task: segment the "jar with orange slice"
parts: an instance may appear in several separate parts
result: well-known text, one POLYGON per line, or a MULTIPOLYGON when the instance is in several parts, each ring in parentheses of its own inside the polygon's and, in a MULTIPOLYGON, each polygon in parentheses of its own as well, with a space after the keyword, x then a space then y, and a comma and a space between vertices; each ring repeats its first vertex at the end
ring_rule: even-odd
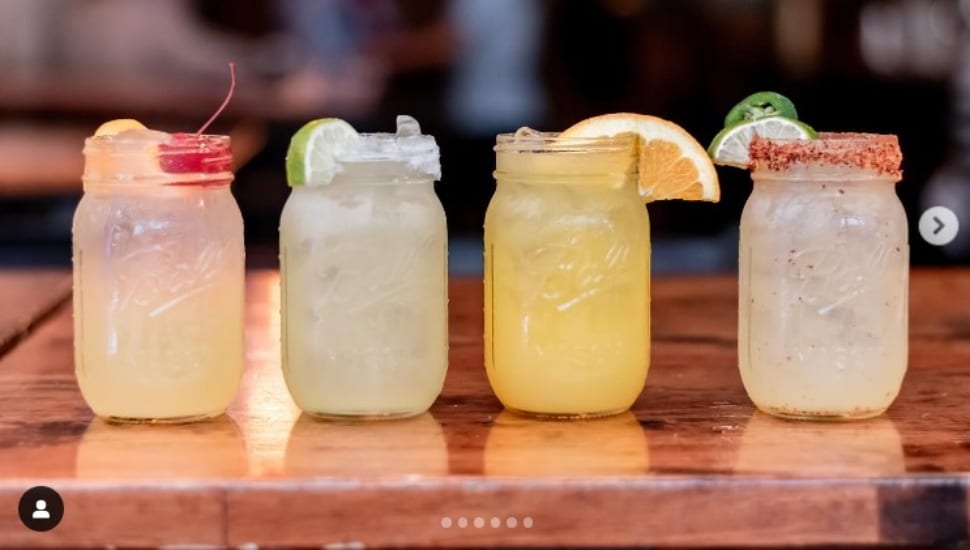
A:
POLYGON ((120 119, 105 123, 84 144, 83 196, 75 213, 73 225, 75 372, 84 399, 98 416, 117 422, 183 422, 203 419, 223 413, 236 393, 243 367, 244 244, 242 216, 229 188, 233 177, 229 136, 201 133, 168 133, 151 130, 134 120, 120 119))
POLYGON ((680 126, 653 116, 622 113, 595 117, 581 122, 560 133, 543 133, 525 129, 496 137, 496 191, 487 210, 485 225, 485 360, 488 379, 497 396, 508 409, 530 415, 557 418, 578 418, 617 414, 629 409, 644 387, 650 356, 650 231, 645 203, 666 199, 718 201, 719 187, 715 170, 703 147, 680 126))

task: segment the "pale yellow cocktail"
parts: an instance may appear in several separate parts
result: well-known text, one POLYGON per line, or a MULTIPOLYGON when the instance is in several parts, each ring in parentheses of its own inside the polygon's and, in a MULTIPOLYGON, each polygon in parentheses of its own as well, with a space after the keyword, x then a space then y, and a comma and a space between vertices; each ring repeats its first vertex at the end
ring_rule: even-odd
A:
POLYGON ((763 411, 782 417, 839 420, 865 418, 882 414, 898 395, 907 366, 909 245, 906 214, 893 186, 900 178, 901 153, 895 136, 822 133, 814 140, 756 140, 752 146, 754 188, 741 217, 739 257, 739 363, 741 378, 751 399, 763 411))
POLYGON ((244 249, 241 215, 229 187, 231 179, 228 137, 187 134, 172 135, 136 127, 87 139, 85 150, 84 196, 74 217, 74 278, 75 370, 83 397, 97 415, 115 421, 150 422, 179 422, 206 418, 223 413, 237 390, 243 364, 244 249))
POLYGON ((293 189, 281 215, 280 230, 282 301, 282 366, 288 389, 297 405, 308 414, 329 419, 386 419, 414 416, 426 411, 441 392, 448 364, 447 231, 444 210, 433 188, 440 176, 439 151, 433 136, 422 134, 416 120, 404 114, 397 119, 397 133, 358 134, 348 123, 334 119, 313 120, 294 135, 290 145, 288 180, 293 189), (314 170, 332 161, 333 171, 314 170))

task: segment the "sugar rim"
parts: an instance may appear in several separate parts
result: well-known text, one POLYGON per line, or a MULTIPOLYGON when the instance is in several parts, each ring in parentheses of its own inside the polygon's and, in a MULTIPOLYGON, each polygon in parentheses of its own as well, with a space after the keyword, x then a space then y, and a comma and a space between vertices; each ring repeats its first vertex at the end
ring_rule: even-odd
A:
POLYGON ((883 134, 843 132, 821 132, 816 139, 773 139, 756 136, 752 139, 749 150, 751 169, 765 169, 775 172, 784 172, 795 166, 808 164, 848 166, 876 172, 881 176, 898 179, 902 177, 901 163, 902 155, 897 135, 883 134))

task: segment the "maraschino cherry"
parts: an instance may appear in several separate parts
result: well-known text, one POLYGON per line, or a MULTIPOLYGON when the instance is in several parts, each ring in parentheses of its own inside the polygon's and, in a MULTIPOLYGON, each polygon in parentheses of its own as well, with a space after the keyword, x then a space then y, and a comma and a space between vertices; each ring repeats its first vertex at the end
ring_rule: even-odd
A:
POLYGON ((160 161, 161 169, 167 173, 217 173, 231 171, 231 151, 227 140, 218 136, 203 135, 203 133, 227 106, 233 95, 236 83, 234 63, 229 62, 231 82, 227 95, 215 113, 194 133, 174 133, 169 141, 159 145, 160 161))

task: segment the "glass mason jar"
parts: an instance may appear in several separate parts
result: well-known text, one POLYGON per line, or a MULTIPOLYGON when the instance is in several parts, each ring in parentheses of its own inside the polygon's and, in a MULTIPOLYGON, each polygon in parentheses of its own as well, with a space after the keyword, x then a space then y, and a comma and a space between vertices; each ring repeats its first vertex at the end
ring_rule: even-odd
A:
POLYGON ((497 189, 487 209, 485 225, 485 358, 488 380, 499 399, 510 410, 533 415, 565 418, 611 415, 628 410, 643 389, 649 363, 649 318, 650 250, 648 214, 638 193, 635 148, 628 139, 569 139, 550 134, 520 138, 506 134, 497 137, 497 189))
POLYGON ((448 362, 447 275, 447 238, 445 213, 432 185, 440 176, 437 147, 432 136, 419 135, 401 138, 393 134, 361 134, 362 150, 337 157, 340 168, 331 183, 294 187, 281 216, 280 233, 282 298, 283 370, 288 388, 297 405, 308 414, 328 418, 392 418, 418 415, 430 407, 442 389, 448 362), (409 140, 409 145, 396 148, 399 139, 409 140))
POLYGON ((170 135, 147 130, 87 138, 85 145, 84 195, 76 210, 73 227, 75 357, 77 380, 85 400, 97 415, 113 421, 148 422, 177 422, 197 420, 222 414, 236 393, 243 366, 244 245, 242 217, 229 188, 232 179, 229 137, 221 136, 170 135))
POLYGON ((897 396, 907 366, 909 246, 906 215, 893 187, 901 178, 901 155, 896 136, 822 133, 817 140, 770 141, 756 138, 751 148, 754 188, 741 217, 739 255, 739 368, 746 391, 758 408, 773 415, 795 418, 850 419, 880 415, 897 396))

